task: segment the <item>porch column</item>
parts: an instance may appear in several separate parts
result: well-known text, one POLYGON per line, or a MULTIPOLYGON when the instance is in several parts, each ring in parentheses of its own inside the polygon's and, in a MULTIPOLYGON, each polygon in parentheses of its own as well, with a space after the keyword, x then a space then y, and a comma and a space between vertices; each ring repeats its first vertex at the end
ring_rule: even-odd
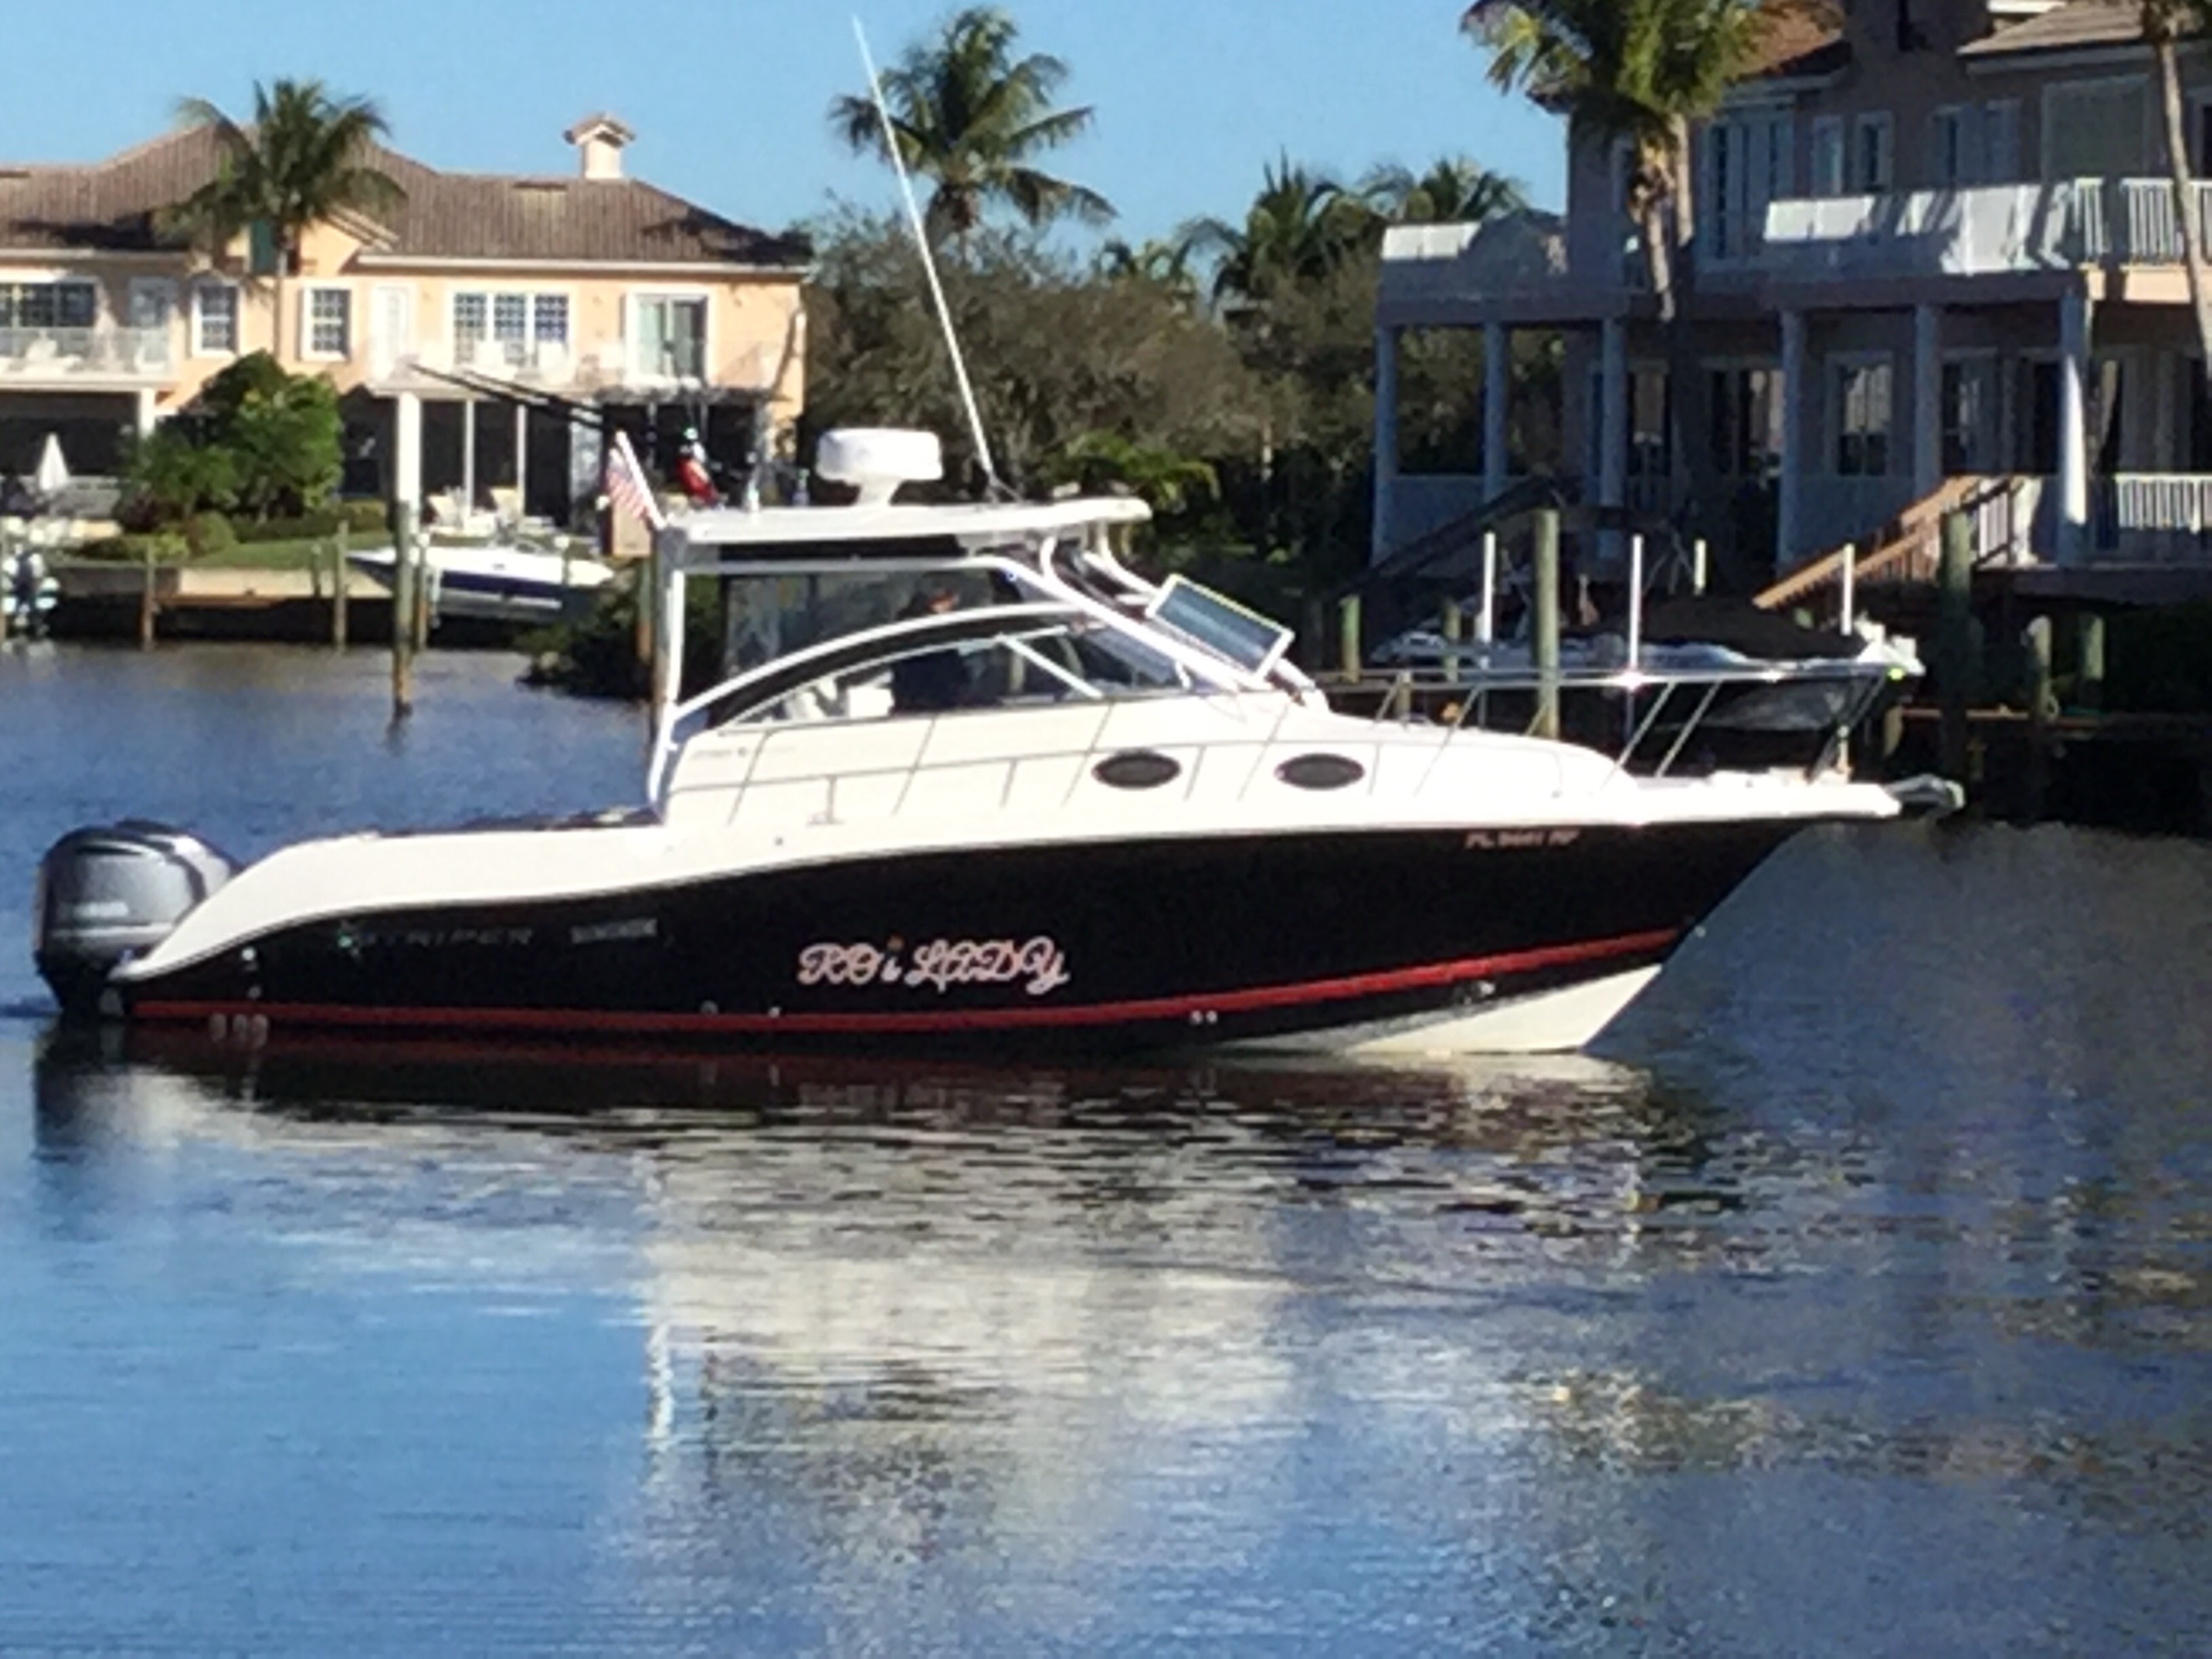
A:
POLYGON ((1808 381, 1806 316, 1802 310, 1789 309, 1780 313, 1782 394, 1783 399, 1780 470, 1778 491, 1776 570, 1784 572, 1797 562, 1802 552, 1800 533, 1804 497, 1803 483, 1808 459, 1806 442, 1807 407, 1813 392, 1808 381))
POLYGON ((465 526, 475 509, 477 499, 477 399, 470 395, 463 401, 462 469, 462 523, 465 526))
POLYGON ((527 404, 517 402, 514 410, 515 500, 518 522, 527 515, 527 404))
POLYGON ((1486 323, 1483 331, 1484 370, 1482 447, 1485 501, 1493 500, 1504 492, 1509 483, 1508 410, 1510 398, 1510 331, 1504 323, 1486 323))
POLYGON ((1379 562, 1392 546, 1391 518, 1399 474, 1398 425, 1398 380, 1400 328, 1379 325, 1375 334, 1376 386, 1374 421, 1375 476, 1370 561, 1379 562))
POLYGON ((2074 564, 2085 559, 2088 550, 2089 492, 2086 390, 2092 321, 2088 297, 2082 289, 2071 289, 2061 299, 2058 425, 2059 562, 2074 564))
POLYGON ((394 436, 391 491, 395 502, 413 511, 420 507, 422 448, 422 400, 418 393, 403 391, 395 398, 394 436))
POLYGON ((1940 487, 1943 480, 1942 386, 1942 309, 1933 304, 1920 304, 1914 313, 1914 495, 1923 499, 1940 487))
POLYGON ((159 407, 159 392, 156 388, 146 387, 137 391, 135 424, 136 434, 142 440, 150 435, 161 417, 159 407))
MULTIPOLYGON (((1629 425, 1626 322, 1622 317, 1606 318, 1601 325, 1601 380, 1598 416, 1600 423, 1600 471, 1598 503, 1601 507, 1624 508, 1627 490, 1629 425)), ((1598 540, 1607 562, 1617 561, 1624 547, 1619 531, 1607 531, 1598 540)))

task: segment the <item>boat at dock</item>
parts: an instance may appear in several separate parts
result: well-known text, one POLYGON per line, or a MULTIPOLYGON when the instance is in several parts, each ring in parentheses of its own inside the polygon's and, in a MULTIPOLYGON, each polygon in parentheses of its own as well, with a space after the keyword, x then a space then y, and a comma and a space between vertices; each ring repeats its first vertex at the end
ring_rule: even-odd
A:
MULTIPOLYGON (((422 548, 434 614, 483 622, 529 624, 558 620, 589 605, 614 575, 613 568, 598 558, 556 549, 502 542, 451 541, 433 538, 422 548)), ((396 554, 391 545, 354 550, 347 556, 352 566, 389 590, 395 580, 396 554)))
MULTIPOLYGON (((254 1047, 311 1031, 703 1046, 1153 1051, 1215 1047, 1389 1054, 1571 1050, 1591 1040, 1655 975, 1685 937, 1780 844, 1811 823, 1885 821, 1953 793, 1853 781, 1831 766, 1680 775, 1670 752, 1633 763, 1647 726, 1612 750, 1471 726, 1463 718, 1366 720, 1339 711, 1290 659, 1290 630, 1179 577, 1155 584, 1127 568, 1115 544, 1147 512, 1123 497, 924 506, 895 500, 899 485, 939 476, 935 441, 908 433, 826 436, 818 471, 859 488, 854 505, 691 511, 655 539, 661 690, 643 804, 601 815, 309 841, 240 868, 183 831, 133 823, 74 831, 41 865, 34 953, 68 1015, 186 1027, 254 1047), (679 700, 687 588, 702 581, 722 590, 724 678, 679 700)), ((1577 688, 1632 699, 1729 684, 1747 671, 1720 666, 1663 683, 1636 668, 1574 678, 1532 670, 1540 698, 1577 688)), ((1761 680, 1859 682, 1869 666, 1850 659, 1756 670, 1761 680)))

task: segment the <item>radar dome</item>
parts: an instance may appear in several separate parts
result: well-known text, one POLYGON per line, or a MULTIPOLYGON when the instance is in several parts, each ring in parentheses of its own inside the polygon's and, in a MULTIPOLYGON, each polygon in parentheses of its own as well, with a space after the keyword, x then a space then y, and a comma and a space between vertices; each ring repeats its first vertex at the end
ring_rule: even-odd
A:
POLYGON ((942 447, 937 435, 927 431, 883 428, 846 428, 825 432, 818 441, 815 471, 819 477, 858 489, 860 505, 878 504, 890 501, 902 483, 936 482, 944 477, 942 447))

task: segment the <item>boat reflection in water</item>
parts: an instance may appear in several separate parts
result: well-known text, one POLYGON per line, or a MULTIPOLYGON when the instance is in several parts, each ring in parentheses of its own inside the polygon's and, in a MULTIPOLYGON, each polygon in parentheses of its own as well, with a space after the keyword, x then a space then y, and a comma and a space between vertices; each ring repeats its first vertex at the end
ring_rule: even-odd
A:
POLYGON ((1939 1194, 1936 1218, 1900 1225, 1899 1194, 1928 1190, 1914 1152, 1855 1123, 1773 1125, 1603 1062, 1568 1057, 1440 1068, 1278 1064, 1113 1069, 679 1057, 319 1041, 241 1051, 173 1031, 113 1030, 52 1038, 37 1061, 40 1146, 61 1164, 214 1142, 252 1157, 237 1201, 281 1188, 280 1218, 313 1245, 424 1279, 506 1287, 548 1273, 571 1299, 591 1263, 636 1330, 637 1475, 592 1524, 660 1629, 742 1632, 761 1648, 1014 1650, 1049 1632, 1092 1645, 1376 1644, 1384 1613, 1401 1650, 1602 1644, 1626 1622, 1682 1640, 1722 1620, 1734 1650, 1849 1648, 1878 1578, 1899 1631, 1972 1627, 1999 1650, 2033 1644, 2058 1595, 2075 1628, 2120 1629, 2128 1598, 2200 1548, 2212 1472, 2185 1382, 2135 1382, 2126 1412, 2055 1408, 2050 1373, 2212 1339, 2202 1317, 2140 1269, 2050 1252, 2048 1214, 1939 1194), (2133 1588, 2093 1589, 2066 1567, 2082 1524, 2124 1528, 2133 1588), (1828 1573, 1838 1528, 1869 1541, 1863 1570, 1828 1573), (1930 1407, 1927 1379, 1936 1363, 1974 1387, 1930 1407), (2038 1261, 2033 1297, 2005 1288, 2013 1258, 2038 1261), (2039 1561, 2048 1595, 2021 1592, 2021 1561, 2039 1561))

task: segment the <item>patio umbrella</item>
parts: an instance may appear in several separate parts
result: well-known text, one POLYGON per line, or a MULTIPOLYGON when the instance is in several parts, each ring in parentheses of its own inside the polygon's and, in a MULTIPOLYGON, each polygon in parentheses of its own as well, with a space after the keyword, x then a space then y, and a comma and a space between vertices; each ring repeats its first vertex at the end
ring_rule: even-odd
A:
POLYGON ((70 474, 57 434, 50 432, 46 436, 33 477, 33 483, 40 494, 50 498, 59 493, 70 482, 70 474))

